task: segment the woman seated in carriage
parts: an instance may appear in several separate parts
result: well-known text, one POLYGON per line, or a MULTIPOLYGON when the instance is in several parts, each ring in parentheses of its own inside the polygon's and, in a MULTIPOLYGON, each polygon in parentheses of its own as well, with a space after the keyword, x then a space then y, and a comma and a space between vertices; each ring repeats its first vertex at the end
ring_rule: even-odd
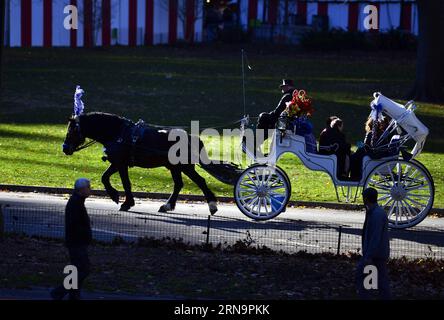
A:
POLYGON ((362 163, 364 156, 368 156, 374 159, 378 159, 390 156, 398 153, 398 143, 399 136, 393 133, 386 132, 390 124, 391 120, 388 116, 382 117, 377 121, 370 115, 365 124, 365 135, 364 142, 358 145, 358 149, 351 156, 351 168, 350 175, 352 180, 360 180, 362 171, 362 163))
POLYGON ((285 110, 280 115, 277 127, 281 130, 292 130, 295 134, 303 136, 305 138, 306 152, 311 153, 317 153, 317 146, 316 139, 312 133, 313 127, 312 123, 307 119, 313 114, 314 110, 311 98, 309 98, 304 90, 294 90, 292 94, 292 100, 288 102, 285 110))
POLYGON ((387 117, 382 117, 376 122, 373 117, 369 117, 365 124, 365 135, 364 142, 358 145, 357 152, 351 153, 351 145, 346 140, 343 130, 343 121, 336 116, 332 116, 327 119, 327 127, 321 132, 319 142, 319 153, 327 155, 334 154, 337 156, 338 164, 338 178, 341 180, 348 180, 350 175, 350 179, 356 181, 361 180, 362 167, 362 163, 364 156, 368 156, 374 159, 378 159, 392 155, 397 152, 396 143, 396 135, 386 133, 386 130, 389 126, 391 120, 387 117))

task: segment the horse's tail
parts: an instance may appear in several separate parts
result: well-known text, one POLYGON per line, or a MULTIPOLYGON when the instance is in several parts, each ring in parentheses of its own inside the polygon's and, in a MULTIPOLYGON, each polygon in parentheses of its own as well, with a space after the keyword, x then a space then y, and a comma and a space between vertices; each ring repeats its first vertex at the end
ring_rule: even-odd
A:
POLYGON ((210 160, 204 146, 203 142, 199 139, 200 162, 199 163, 200 167, 218 180, 226 184, 235 185, 239 177, 242 172, 238 165, 231 163, 226 162, 214 161, 210 160))

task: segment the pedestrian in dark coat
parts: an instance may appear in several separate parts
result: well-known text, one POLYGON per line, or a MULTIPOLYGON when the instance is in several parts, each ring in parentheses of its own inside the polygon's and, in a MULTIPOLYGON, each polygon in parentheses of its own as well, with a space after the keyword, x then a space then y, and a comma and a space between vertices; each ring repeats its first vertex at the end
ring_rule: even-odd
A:
POLYGON ((70 259, 70 263, 77 268, 78 276, 78 281, 77 285, 78 289, 67 289, 63 284, 50 292, 53 299, 60 300, 64 298, 69 292, 69 298, 75 300, 80 299, 80 290, 83 283, 90 271, 90 263, 88 255, 88 247, 92 240, 92 234, 89 217, 85 205, 85 199, 89 196, 91 191, 89 180, 83 178, 76 180, 74 191, 67 204, 65 210, 65 246, 67 247, 70 259))
POLYGON ((363 191, 363 198, 366 209, 366 215, 362 233, 362 257, 357 266, 357 275, 356 273, 358 295, 363 299, 368 299, 370 295, 370 290, 364 286, 364 281, 367 274, 363 272, 367 265, 372 265, 376 267, 377 273, 377 286, 380 299, 390 299, 391 294, 388 275, 387 264, 390 254, 390 248, 388 230, 388 218, 386 212, 377 204, 378 193, 376 189, 372 188, 368 188, 363 191))

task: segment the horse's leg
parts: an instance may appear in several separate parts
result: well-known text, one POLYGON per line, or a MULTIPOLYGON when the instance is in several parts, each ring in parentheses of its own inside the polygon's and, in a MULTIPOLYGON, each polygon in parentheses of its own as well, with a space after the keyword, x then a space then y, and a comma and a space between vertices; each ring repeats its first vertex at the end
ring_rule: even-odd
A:
POLYGON ((207 202, 208 202, 210 212, 213 214, 218 211, 217 206, 217 200, 214 194, 208 187, 204 178, 198 174, 198 173, 195 169, 195 165, 188 165, 187 167, 183 169, 183 171, 203 192, 207 202))
POLYGON ((161 212, 165 212, 174 210, 177 200, 178 196, 180 192, 183 187, 183 182, 181 174, 181 170, 176 166, 171 169, 170 169, 174 184, 174 187, 173 192, 165 204, 160 207, 158 211, 161 212))
POLYGON ((127 166, 123 166, 119 168, 119 172, 123 186, 125 193, 125 200, 122 204, 120 208, 120 211, 127 211, 132 207, 135 205, 134 199, 133 196, 131 189, 131 183, 129 177, 128 171, 128 167, 127 166))
POLYGON ((114 202, 119 203, 119 195, 118 191, 114 188, 112 186, 110 182, 110 178, 113 174, 117 172, 118 170, 117 166, 111 164, 108 168, 103 174, 101 179, 107 193, 114 202))

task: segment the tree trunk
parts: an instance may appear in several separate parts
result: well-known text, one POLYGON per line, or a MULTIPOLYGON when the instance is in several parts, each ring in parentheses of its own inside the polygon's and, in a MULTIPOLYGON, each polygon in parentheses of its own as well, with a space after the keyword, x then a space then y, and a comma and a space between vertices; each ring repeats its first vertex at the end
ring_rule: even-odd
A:
POLYGON ((417 100, 431 102, 444 102, 444 8, 444 1, 440 0, 417 0, 418 10, 418 25, 419 29, 417 55, 416 80, 414 88, 408 97, 417 100))
POLYGON ((5 30, 6 12, 5 7, 6 9, 6 1, 0 1, 0 96, 1 98, 2 90, 2 80, 1 82, 2 77, 3 55, 5 40, 5 30))
POLYGON ((284 7, 284 25, 288 25, 289 21, 288 22, 289 8, 289 0, 285 0, 284 7))

